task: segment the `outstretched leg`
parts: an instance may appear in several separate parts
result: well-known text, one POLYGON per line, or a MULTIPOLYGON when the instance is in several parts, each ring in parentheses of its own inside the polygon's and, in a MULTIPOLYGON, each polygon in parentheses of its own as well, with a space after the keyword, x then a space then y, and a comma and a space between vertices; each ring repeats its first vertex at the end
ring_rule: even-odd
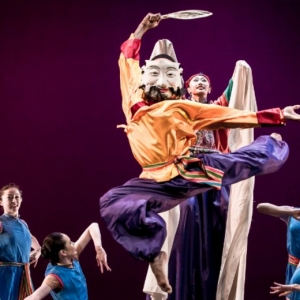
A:
POLYGON ((203 161, 205 165, 210 166, 223 171, 224 175, 222 181, 222 185, 230 185, 249 178, 256 175, 270 174, 279 170, 287 159, 288 158, 289 150, 288 146, 285 142, 281 141, 281 136, 277 134, 272 134, 272 136, 261 136, 249 145, 241 148, 239 150, 229 154, 221 154, 201 155, 197 156, 203 161))
MULTIPOLYGON (((136 258, 152 262, 159 254, 166 236, 165 222, 157 213, 173 208, 181 202, 193 196, 204 192, 213 188, 205 184, 198 184, 178 176, 169 181, 163 182, 155 182, 154 180, 138 178, 133 179, 121 186, 115 188, 106 193, 100 200, 100 209, 102 218, 115 239, 119 243, 136 258)), ((254 142, 248 146, 242 148, 231 154, 220 154, 200 155, 196 157, 201 159, 204 165, 210 166, 225 172, 221 183, 224 185, 229 185, 256 175, 268 174, 279 170, 286 160, 289 152, 287 144, 269 136, 261 136, 254 142)))

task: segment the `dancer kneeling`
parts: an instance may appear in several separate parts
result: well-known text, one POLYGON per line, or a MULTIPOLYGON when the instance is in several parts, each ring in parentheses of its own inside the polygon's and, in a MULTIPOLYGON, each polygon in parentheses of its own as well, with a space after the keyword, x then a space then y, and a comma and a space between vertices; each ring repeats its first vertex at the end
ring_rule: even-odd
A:
POLYGON ((100 231, 97 223, 92 223, 83 233, 75 243, 71 241, 69 237, 65 234, 56 232, 52 233, 45 238, 42 248, 42 257, 50 260, 45 273, 46 276, 41 286, 30 296, 24 299, 27 300, 37 300, 42 299, 50 293, 54 299, 60 299, 65 300, 69 299, 76 300, 87 300, 88 296, 86 280, 79 263, 78 258, 81 253, 92 238, 95 246, 97 263, 100 268, 101 273, 103 273, 104 269, 111 271, 107 263, 107 256, 105 251, 102 247, 100 231))

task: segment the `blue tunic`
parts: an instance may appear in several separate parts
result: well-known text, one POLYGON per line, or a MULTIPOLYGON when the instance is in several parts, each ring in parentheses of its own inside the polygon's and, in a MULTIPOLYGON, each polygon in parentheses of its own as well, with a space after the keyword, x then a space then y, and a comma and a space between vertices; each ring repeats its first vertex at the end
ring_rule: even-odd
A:
MULTIPOLYGON (((299 259, 300 259, 300 221, 299 221, 294 218, 290 217, 288 222, 287 233, 287 248, 288 254, 289 254, 299 259)), ((286 270, 286 284, 289 284, 293 274, 295 272, 297 265, 294 265, 290 263, 288 263, 286 270)))
MULTIPOLYGON (((31 246, 31 235, 26 223, 20 219, 6 214, 3 214, 0 218, 0 222, 3 228, 2 232, 0 235, 0 262, 4 262, 29 263, 31 246)), ((0 266, 0 300, 17 300, 24 266, 0 266)))
POLYGON ((78 261, 74 259, 73 262, 73 268, 70 268, 63 266, 48 264, 45 274, 45 276, 52 274, 59 278, 63 286, 62 290, 58 291, 59 292, 51 291, 52 299, 59 300, 88 300, 87 286, 85 277, 78 261))

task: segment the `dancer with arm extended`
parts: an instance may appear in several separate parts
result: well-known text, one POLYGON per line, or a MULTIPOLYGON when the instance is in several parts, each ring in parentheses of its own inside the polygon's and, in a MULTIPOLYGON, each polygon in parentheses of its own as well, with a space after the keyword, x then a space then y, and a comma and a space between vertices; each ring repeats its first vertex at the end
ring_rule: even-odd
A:
POLYGON ((33 288, 30 275, 29 265, 32 263, 36 266, 41 252, 39 243, 35 237, 31 235, 28 226, 25 221, 20 218, 19 211, 22 201, 22 192, 18 186, 12 183, 4 186, 0 189, 0 204, 3 208, 4 214, 0 216, 0 299, 13 300, 23 299, 28 296, 33 292, 33 288), (33 251, 30 252, 32 247, 33 251))
POLYGON ((181 76, 182 70, 176 58, 172 43, 164 39, 157 43, 150 59, 141 70, 139 66, 139 51, 143 34, 149 29, 156 27, 160 21, 160 14, 148 14, 131 37, 121 47, 121 54, 119 60, 123 111, 126 117, 127 125, 118 126, 125 129, 133 154, 143 169, 140 178, 133 179, 121 186, 112 189, 100 198, 100 211, 103 219, 115 240, 117 241, 135 257, 149 262, 160 287, 169 294, 172 290, 163 269, 165 254, 160 250, 166 236, 165 223, 158 214, 174 207, 184 200, 213 188, 220 189, 222 185, 229 185, 256 175, 268 174, 279 170, 288 157, 288 145, 278 140, 278 136, 262 136, 250 145, 230 154, 222 154, 216 153, 209 155, 200 154, 193 158, 189 157, 189 149, 195 141, 195 130, 226 128, 251 128, 265 126, 282 126, 287 119, 300 120, 300 116, 293 110, 300 108, 297 104, 281 110, 277 108, 258 112, 242 111, 214 105, 207 105, 184 100, 180 100, 183 85, 181 76))
POLYGON ((45 278, 41 286, 30 296, 25 299, 28 300, 37 300, 45 298, 48 294, 52 295, 53 299, 71 300, 87 300, 88 296, 86 280, 81 268, 78 258, 89 242, 93 240, 95 248, 97 264, 100 268, 101 273, 103 273, 104 269, 111 271, 111 270, 107 263, 107 256, 105 251, 102 246, 100 230, 97 223, 92 223, 82 234, 74 244, 66 234, 55 232, 48 235, 44 240, 42 248, 42 257, 50 260, 45 273, 45 278))
POLYGON ((286 276, 285 283, 289 284, 296 269, 299 264, 300 260, 300 208, 296 208, 291 206, 279 206, 269 203, 261 203, 257 205, 257 210, 261 213, 280 218, 287 224, 287 243, 288 259, 288 263, 286 269, 286 276))
POLYGON ((271 289, 270 294, 280 294, 277 296, 281 297, 285 296, 287 300, 300 300, 300 269, 298 268, 292 277, 290 284, 281 284, 274 282, 274 286, 271 286, 270 289, 271 289))

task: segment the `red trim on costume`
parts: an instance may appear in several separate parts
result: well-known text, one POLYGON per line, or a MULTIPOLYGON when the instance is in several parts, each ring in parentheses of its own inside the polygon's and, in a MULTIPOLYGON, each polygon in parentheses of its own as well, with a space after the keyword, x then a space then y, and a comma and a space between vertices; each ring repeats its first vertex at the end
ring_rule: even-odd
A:
POLYGON ((284 125, 285 123, 283 119, 282 113, 280 109, 278 108, 272 108, 274 109, 262 110, 264 111, 259 111, 256 113, 258 122, 262 127, 271 126, 277 125, 280 126, 284 125))
POLYGON ((29 263, 24 264, 20 263, 11 263, 14 264, 20 264, 17 266, 24 266, 23 270, 19 287, 18 296, 18 300, 22 300, 33 293, 33 289, 32 282, 30 276, 30 268, 29 263))
POLYGON ((61 286, 62 291, 64 287, 64 285, 62 281, 58 275, 51 273, 46 276, 48 276, 49 275, 55 277, 59 282, 61 286))
POLYGON ((121 51, 125 57, 127 59, 131 58, 135 60, 139 60, 139 52, 141 44, 141 40, 139 39, 130 39, 126 41, 121 45, 121 51))
POLYGON ((138 110, 142 107, 146 106, 150 106, 156 103, 156 102, 145 101, 142 101, 138 102, 131 107, 132 118, 138 110))
POLYGON ((300 260, 296 257, 295 257, 290 254, 288 256, 288 262, 293 265, 297 266, 299 264, 300 260))
POLYGON ((137 111, 142 107, 146 106, 150 106, 143 101, 139 101, 141 102, 138 102, 131 107, 131 112, 133 117, 137 111))

